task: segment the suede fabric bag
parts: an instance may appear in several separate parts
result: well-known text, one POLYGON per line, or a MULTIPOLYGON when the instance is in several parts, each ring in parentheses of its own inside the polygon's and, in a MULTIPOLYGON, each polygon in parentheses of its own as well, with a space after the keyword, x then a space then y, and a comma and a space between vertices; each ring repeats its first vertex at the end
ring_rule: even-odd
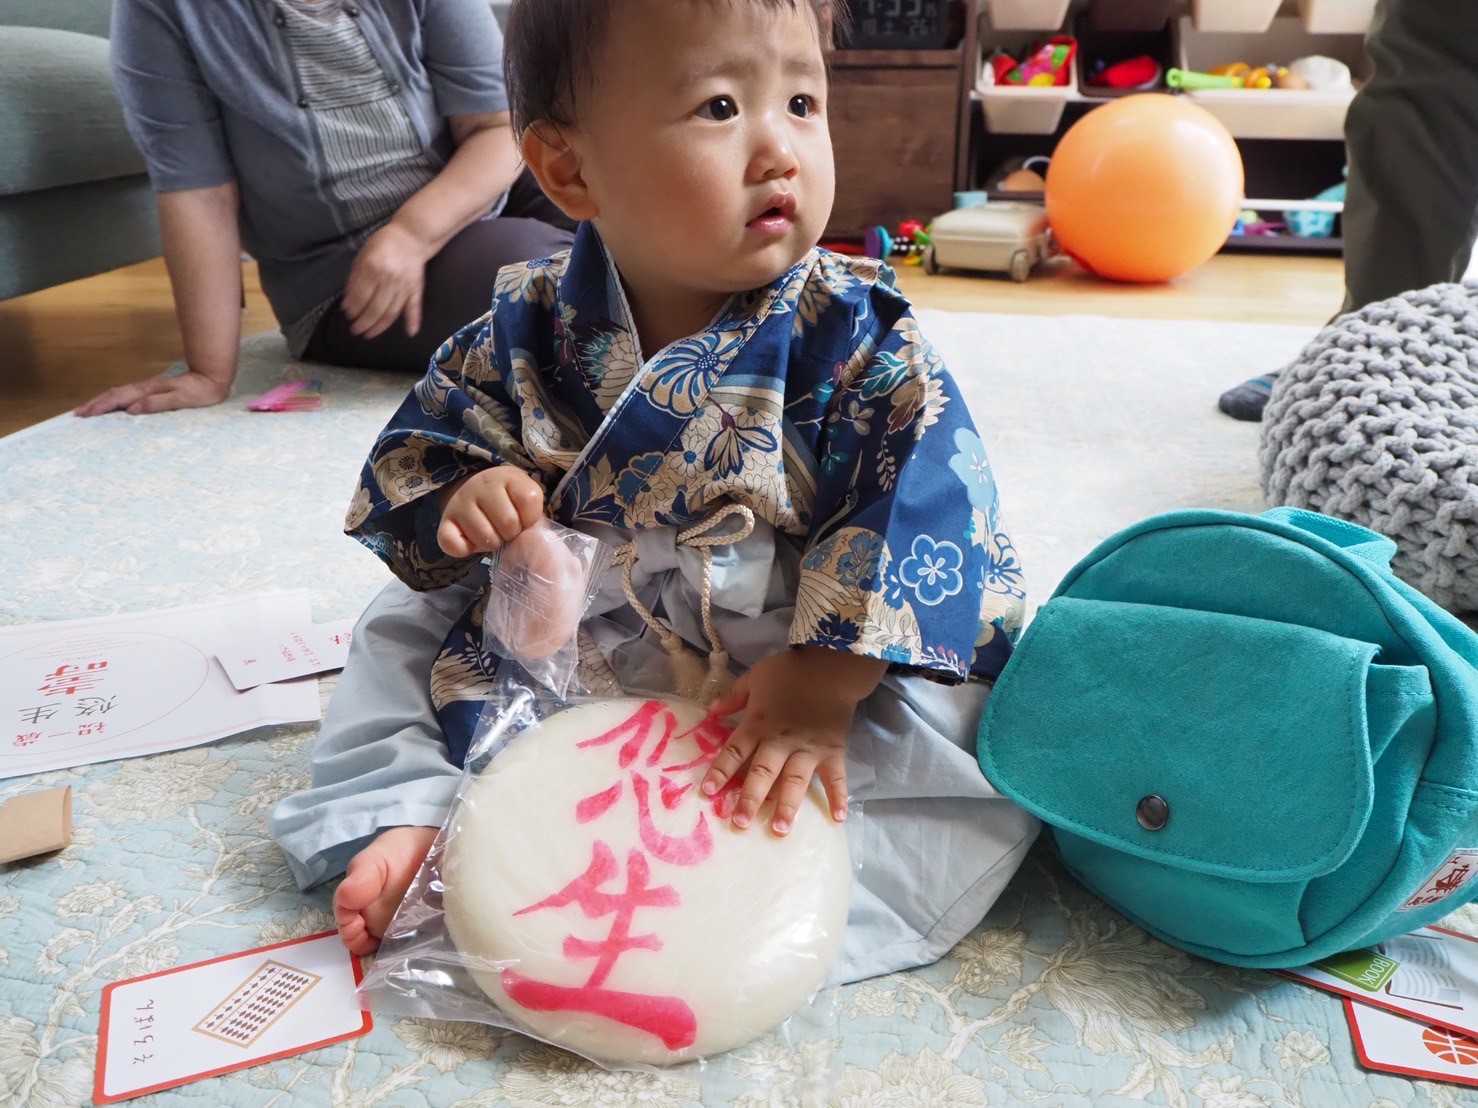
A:
POLYGON ((1194 954, 1236 965, 1279 969, 1368 945, 1432 922, 1478 894, 1478 754, 1478 635, 1390 573, 1394 543, 1361 527, 1316 513, 1282 508, 1256 516, 1216 511, 1181 511, 1151 518, 1108 539, 1075 566, 1027 629, 988 701, 979 735, 980 764, 993 785, 1044 821, 1065 865, 1089 889, 1156 936, 1194 954))

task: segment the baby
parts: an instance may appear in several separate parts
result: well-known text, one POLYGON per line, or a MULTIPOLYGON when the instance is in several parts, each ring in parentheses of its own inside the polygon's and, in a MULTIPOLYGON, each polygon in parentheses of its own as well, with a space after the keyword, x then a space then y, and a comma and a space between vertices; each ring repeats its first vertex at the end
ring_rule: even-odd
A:
MULTIPOLYGON (((752 833, 787 834, 815 778, 836 821, 847 817, 849 788, 867 803, 849 830, 858 879, 835 980, 851 980, 933 961, 978 923, 1024 855, 1037 824, 984 781, 972 754, 987 687, 1007 659, 1024 604, 1019 565, 998 508, 994 478, 961 396, 884 267, 817 249, 834 195, 822 24, 810 0, 515 0, 506 31, 506 67, 523 157, 550 198, 581 226, 571 252, 502 271, 490 312, 452 337, 371 450, 346 525, 400 577, 367 610, 314 754, 313 788, 277 806, 271 826, 305 888, 347 869, 333 908, 350 951, 373 951, 444 819, 498 662, 480 641, 487 578, 480 555, 517 541, 546 517, 617 543, 635 540, 634 592, 662 636, 733 660, 741 672, 715 709, 740 719, 702 785, 711 794, 742 774, 731 820, 752 833), (689 530, 736 505, 754 525, 725 539, 708 576, 689 530)), ((652 640, 617 586, 598 595, 588 636, 617 683, 640 688, 632 643, 652 640)))

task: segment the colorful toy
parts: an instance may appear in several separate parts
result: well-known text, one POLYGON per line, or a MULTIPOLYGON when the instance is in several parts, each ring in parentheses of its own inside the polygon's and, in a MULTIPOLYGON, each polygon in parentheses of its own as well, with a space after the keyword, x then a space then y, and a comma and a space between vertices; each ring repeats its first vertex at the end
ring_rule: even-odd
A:
POLYGON ((895 255, 903 256, 904 264, 920 264, 930 241, 929 230, 917 220, 909 219, 900 223, 895 234, 890 234, 884 226, 874 226, 865 233, 863 251, 868 257, 885 260, 895 255))
POLYGON ((1104 278, 1134 282, 1157 282, 1171 279, 1202 264, 1224 244, 1243 205, 1244 171, 1238 148, 1224 126, 1208 112, 1182 97, 1152 93, 1130 95, 1087 113, 1061 138, 1047 171, 1045 197, 1047 218, 1061 248, 1086 268, 1104 278))
MULTIPOLYGON (((1297 236, 1311 238, 1326 238, 1332 236, 1336 217, 1334 212, 1300 209, 1290 209, 1283 213, 1290 231, 1297 236)), ((1346 199, 1346 183, 1342 181, 1337 184, 1323 190, 1310 199, 1317 201, 1342 202, 1346 199)))
POLYGON ((1173 68, 1167 73, 1166 82, 1169 87, 1193 91, 1215 89, 1245 89, 1249 90, 1284 89, 1307 89, 1311 87, 1306 79, 1287 67, 1274 64, 1253 68, 1242 61, 1214 67, 1209 71, 1203 72, 1173 68))
POLYGON ((1054 36, 1019 61, 1004 51, 997 51, 988 59, 982 76, 987 84, 1038 87, 1066 86, 1069 82, 1071 69, 1077 48, 1076 40, 1069 36, 1054 36))
POLYGON ((1103 64, 1086 80, 1090 86, 1123 90, 1149 90, 1160 86, 1162 71, 1159 62, 1146 54, 1109 65, 1103 64))

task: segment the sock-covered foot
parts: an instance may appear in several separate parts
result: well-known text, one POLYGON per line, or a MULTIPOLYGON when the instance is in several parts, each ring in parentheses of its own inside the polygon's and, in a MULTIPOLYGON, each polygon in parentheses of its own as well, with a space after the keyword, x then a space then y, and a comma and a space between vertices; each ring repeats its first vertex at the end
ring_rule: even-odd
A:
POLYGON ((377 949, 388 925, 439 832, 435 827, 394 827, 382 832, 349 862, 345 876, 334 896, 333 911, 342 941, 351 954, 365 955, 377 949))
POLYGON ((1263 411, 1268 401, 1273 383, 1280 371, 1273 372, 1252 378, 1225 392, 1219 398, 1218 405, 1221 411, 1235 419, 1256 422, 1262 419, 1263 411))

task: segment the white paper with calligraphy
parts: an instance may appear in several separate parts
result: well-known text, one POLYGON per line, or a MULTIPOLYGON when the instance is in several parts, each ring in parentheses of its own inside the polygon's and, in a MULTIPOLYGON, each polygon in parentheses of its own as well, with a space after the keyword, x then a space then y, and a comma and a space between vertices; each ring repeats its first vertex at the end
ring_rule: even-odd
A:
POLYGON ((353 619, 277 630, 267 637, 255 642, 235 642, 230 649, 218 655, 218 660, 236 689, 244 691, 266 684, 342 669, 352 641, 353 619))
POLYGON ((98 1105, 115 1102, 309 1050, 367 1033, 372 1028, 371 1016, 360 1008, 355 989, 361 975, 358 960, 346 952, 336 932, 328 932, 110 984, 103 991, 94 1100, 98 1105))
POLYGON ((0 628, 0 779, 188 747, 266 725, 319 719, 317 681, 265 686, 241 693, 234 688, 214 656, 244 637, 259 638, 286 627, 312 624, 308 591, 292 590, 156 612, 0 628))
POLYGON ((557 713, 511 739, 481 774, 467 778, 440 837, 391 927, 364 988, 373 1008, 415 995, 426 998, 453 965, 473 978, 450 1003, 417 1010, 421 1014, 512 1026, 612 1067, 668 1064, 728 1051, 773 1029, 816 994, 840 945, 850 904, 852 873, 845 833, 813 795, 786 839, 775 837, 763 818, 741 833, 726 820, 734 789, 706 799, 697 787, 730 727, 690 701, 625 699, 591 701, 557 713), (479 986, 498 1006, 469 1001, 466 992, 479 986), (427 886, 440 886, 439 897, 423 897, 427 886))

